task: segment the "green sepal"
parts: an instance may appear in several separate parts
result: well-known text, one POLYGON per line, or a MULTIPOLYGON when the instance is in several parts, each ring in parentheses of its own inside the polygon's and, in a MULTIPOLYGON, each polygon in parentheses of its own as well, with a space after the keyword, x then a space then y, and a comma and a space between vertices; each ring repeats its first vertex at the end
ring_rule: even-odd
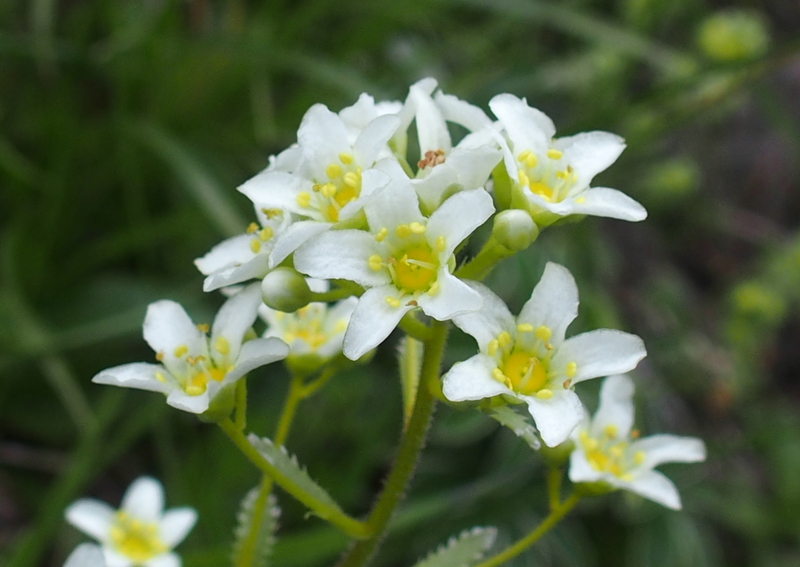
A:
POLYGON ((508 406, 498 406, 483 410, 487 415, 512 431, 516 435, 525 441, 532 449, 537 450, 541 449, 541 442, 537 431, 533 424, 529 422, 527 418, 518 413, 512 408, 508 406))
POLYGON ((617 490, 617 488, 603 481, 597 481, 599 482, 585 483, 576 483, 574 486, 575 493, 581 496, 600 496, 617 490))
MULTIPOLYGON (((208 409, 197 417, 202 421, 208 423, 216 423, 228 418, 231 414, 235 405, 235 399, 236 383, 232 383, 227 385, 220 389, 210 402, 208 409)), ((244 380, 244 376, 239 379, 244 380)))
POLYGON ((250 490, 242 501, 237 517, 238 523, 234 533, 235 539, 233 547, 232 562, 233 566, 246 565, 253 567, 266 567, 276 541, 275 534, 278 525, 277 521, 280 514, 280 509, 273 494, 268 495, 265 503, 260 506, 256 506, 260 492, 259 486, 250 490), (254 528, 254 522, 258 522, 254 539, 249 541, 254 528))
POLYGON ((576 447, 571 438, 554 447, 543 446, 539 452, 542 457, 551 467, 558 468, 565 464, 576 447))
POLYGON ((502 211, 511 207, 512 197, 512 183, 503 159, 495 167, 491 173, 493 184, 493 193, 495 200, 497 211, 502 211))
POLYGON ((400 343, 398 351, 398 356, 403 402, 403 407, 404 423, 407 425, 413 411, 419 385, 422 362, 423 350, 423 344, 419 341, 407 335, 400 343))
POLYGON ((469 567, 479 562, 489 548, 493 545, 497 531, 494 527, 476 527, 462 532, 459 536, 452 538, 444 545, 424 559, 416 564, 415 567, 469 567))
POLYGON ((274 467, 293 482, 304 492, 331 509, 342 512, 340 507, 327 492, 311 478, 306 471, 298 462, 295 456, 290 456, 283 447, 276 447, 269 438, 261 438, 251 433, 248 437, 249 443, 274 467))

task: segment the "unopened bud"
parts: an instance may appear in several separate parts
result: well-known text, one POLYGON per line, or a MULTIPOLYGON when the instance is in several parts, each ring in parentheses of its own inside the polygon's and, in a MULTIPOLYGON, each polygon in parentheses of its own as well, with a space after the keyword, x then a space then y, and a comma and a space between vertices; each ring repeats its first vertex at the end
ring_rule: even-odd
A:
POLYGON ((755 59, 763 55, 768 50, 770 38, 764 18, 759 12, 744 10, 725 10, 711 16, 703 22, 698 33, 698 43, 708 58, 718 61, 727 62, 749 60, 755 59))
POLYGON ((263 301, 270 308, 284 312, 293 312, 307 305, 312 300, 312 294, 306 279, 296 271, 290 268, 280 267, 267 274, 262 281, 261 287, 263 301))
POLYGON ((492 234, 496 241, 503 246, 513 251, 520 251, 526 249, 538 236, 538 228, 528 212, 518 209, 508 209, 496 215, 494 222, 492 234))

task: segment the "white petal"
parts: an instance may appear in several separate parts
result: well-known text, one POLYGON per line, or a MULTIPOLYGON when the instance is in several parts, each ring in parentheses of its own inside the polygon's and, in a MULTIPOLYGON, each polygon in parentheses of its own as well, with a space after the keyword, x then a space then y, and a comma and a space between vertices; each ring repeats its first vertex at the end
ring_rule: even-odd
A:
POLYGON ((294 263, 296 270, 313 277, 327 279, 344 279, 356 282, 363 286, 373 286, 386 284, 391 280, 387 269, 376 271, 369 267, 368 260, 373 254, 386 258, 388 253, 384 245, 377 242, 371 233, 359 230, 338 230, 327 232, 307 242, 295 251, 294 263))
MULTIPOLYGON (((186 392, 178 387, 167 396, 167 404, 181 410, 196 414, 200 414, 204 412, 208 409, 210 397, 210 393, 207 389, 203 394, 191 396, 185 393, 186 392)), ((209 384, 209 388, 217 383, 215 381, 213 384, 209 384)))
POLYGON ((574 278, 565 267, 548 261, 541 279, 534 289, 530 298, 524 305, 518 318, 518 323, 527 323, 534 327, 547 326, 552 332, 550 342, 557 346, 563 342, 566 329, 578 314, 578 290, 574 278))
POLYGON ((277 171, 292 172, 297 168, 302 157, 302 151, 298 144, 294 144, 283 151, 276 156, 270 156, 269 161, 268 171, 277 171))
POLYGON ((385 147, 387 143, 399 126, 400 122, 398 117, 390 115, 385 115, 376 118, 370 122, 357 139, 353 147, 353 152, 358 163, 365 169, 371 167, 376 161, 381 150, 385 147))
POLYGON ((474 132, 487 127, 491 126, 491 120, 482 109, 452 95, 445 94, 440 91, 436 93, 435 100, 441 111, 445 120, 461 125, 471 132, 474 132))
POLYGON ((572 483, 587 482, 595 482, 601 480, 607 475, 593 468, 586 458, 584 451, 578 445, 570 455, 569 478, 572 483))
POLYGON ((397 325, 404 314, 414 308, 402 302, 399 307, 392 307, 386 303, 386 296, 397 297, 398 292, 393 285, 385 285, 367 290, 359 299, 358 303, 351 317, 343 342, 343 351, 345 356, 352 360, 356 360, 385 340, 397 325))
POLYGON ((400 135, 405 134, 409 127, 415 116, 415 107, 411 93, 411 88, 416 88, 427 94, 431 94, 435 89, 438 83, 434 78, 425 78, 412 85, 405 102, 397 114, 400 119, 400 125, 395 135, 396 140, 400 135))
POLYGON ((232 362, 237 359, 244 335, 252 326, 257 317, 257 309, 262 303, 260 283, 256 283, 248 286, 225 302, 220 309, 215 317, 211 331, 211 354, 214 361, 224 358, 214 347, 218 339, 222 337, 226 340, 229 351, 223 356, 232 362))
POLYGON ((249 180, 237 189, 249 198, 257 208, 278 209, 295 213, 304 216, 309 216, 309 209, 300 206, 297 202, 297 196, 301 191, 310 192, 314 182, 299 175, 276 171, 264 171, 249 180))
POLYGON ((471 149, 458 147, 446 158, 445 165, 455 169, 458 175, 458 182, 467 190, 483 187, 487 181, 494 167, 500 162, 502 155, 499 149, 487 145, 471 149))
POLYGON ((254 237, 248 234, 242 234, 225 240, 215 246, 207 253, 203 257, 195 259, 194 263, 200 272, 206 276, 232 265, 241 265, 251 260, 255 256, 249 244, 254 237))
POLYGON ((104 547, 103 552, 107 567, 133 567, 133 561, 127 557, 120 554, 110 547, 104 547))
POLYGON ((268 254, 265 253, 256 255, 249 261, 243 264, 230 266, 208 276, 204 281, 203 286, 203 290, 207 292, 248 281, 254 279, 261 279, 270 271, 268 254))
POLYGON ((620 481, 615 477, 611 477, 616 480, 613 484, 631 491, 674 510, 681 510, 681 504, 680 496, 676 487, 670 480, 659 472, 650 470, 640 475, 638 475, 631 481, 620 481))
POLYGON ((501 122, 514 146, 514 151, 518 153, 528 149, 538 154, 546 152, 551 140, 555 134, 555 127, 550 118, 537 109, 530 107, 525 100, 509 94, 501 94, 494 97, 489 103, 491 110, 501 122))
POLYGON ((92 379, 94 383, 127 387, 144 390, 160 392, 166 394, 175 388, 177 384, 174 379, 165 368, 160 365, 144 363, 131 363, 107 369, 99 373, 92 379), (162 382, 155 376, 160 373, 168 382, 162 382))
POLYGON ((448 400, 456 402, 472 400, 479 400, 502 394, 514 394, 506 386, 492 377, 492 371, 496 368, 497 364, 493 358, 483 354, 478 354, 464 361, 455 363, 443 378, 443 393, 448 400))
POLYGON ((289 347, 282 340, 275 338, 260 338, 247 341, 243 344, 234 368, 229 371, 223 380, 223 384, 227 385, 234 382, 247 373, 254 369, 276 361, 284 359, 289 354, 289 347))
POLYGON ((596 412, 592 420, 591 433, 592 437, 600 437, 606 426, 615 426, 619 438, 627 438, 631 430, 634 420, 634 405, 633 401, 634 389, 633 382, 629 377, 622 375, 614 375, 605 379, 600 391, 600 401, 596 412))
POLYGON ((624 140, 619 136, 606 132, 595 131, 581 133, 574 136, 559 138, 553 146, 563 152, 562 161, 572 167, 577 176, 576 185, 588 187, 595 175, 609 167, 619 156, 625 148, 624 140))
POLYGON ((640 360, 646 356, 646 352, 643 342, 638 336, 616 330, 600 329, 581 334, 567 339, 558 349, 551 362, 551 368, 562 372, 568 363, 573 362, 577 365, 577 372, 572 378, 573 383, 596 377, 624 373, 634 369, 640 360))
POLYGON ((197 513, 194 509, 187 507, 182 508, 176 508, 166 511, 159 525, 159 537, 166 546, 171 549, 180 543, 192 529, 197 520, 197 513))
POLYGON ((333 223, 312 220, 294 222, 283 232, 276 236, 272 251, 269 257, 269 265, 273 268, 282 262, 292 253, 303 244, 312 238, 329 230, 333 223))
POLYGON ((352 149, 348 141, 348 133, 340 117, 321 104, 315 104, 305 113, 298 131, 298 141, 303 151, 303 155, 307 160, 318 181, 325 178, 325 168, 332 163, 339 163, 339 155, 343 153, 350 153, 352 149))
POLYGON ((424 156, 426 151, 443 150, 446 155, 450 151, 452 144, 445 120, 440 110, 429 94, 418 87, 411 86, 409 96, 415 109, 415 119, 419 142, 420 154, 424 156))
POLYGON ((417 298, 418 304, 426 314, 440 321, 448 320, 458 315, 479 310, 483 303, 481 295, 465 283, 448 272, 446 266, 442 266, 439 270, 437 281, 440 289, 432 296, 425 293, 417 298))
POLYGON ((69 506, 65 511, 66 520, 71 524, 88 535, 103 543, 107 541, 109 536, 109 529, 113 522, 113 517, 116 511, 106 503, 93 499, 80 499, 69 506))
POLYGON ((652 468, 666 462, 700 462, 706 459, 706 450, 704 442, 700 439, 666 434, 660 434, 647 437, 633 442, 630 447, 631 452, 643 451, 645 460, 639 465, 643 468, 652 468))
POLYGON ((120 508, 135 518, 147 522, 156 522, 160 521, 163 508, 164 499, 163 488, 160 482, 151 477, 144 476, 136 479, 129 487, 124 494, 120 508))
POLYGON ((504 331, 509 332, 513 338, 516 333, 516 320, 509 311, 505 303, 486 286, 477 282, 466 281, 468 285, 480 294, 483 304, 480 310, 454 317, 453 321, 457 327, 474 338, 482 351, 486 351, 488 343, 504 331))
POLYGON ((445 249, 441 254, 443 258, 448 258, 460 243, 491 216, 495 209, 490 195, 482 188, 460 192, 447 199, 431 216, 427 225, 426 237, 429 243, 433 246, 440 235, 445 238, 445 249))
POLYGON ((194 356, 199 355, 207 356, 205 334, 198 329, 189 317, 181 305, 173 301, 161 300, 149 305, 147 311, 143 326, 143 334, 146 341, 156 353, 163 353, 163 361, 168 368, 176 359, 174 352, 177 346, 185 346, 189 349, 187 354, 194 356))
POLYGON ((80 545, 70 554, 63 567, 105 567, 106 565, 104 557, 101 548, 93 544, 85 543, 80 545))
MULTIPOLYGON (((607 188, 590 188, 578 195, 572 202, 571 214, 582 214, 612 218, 634 222, 643 220, 647 217, 647 213, 643 206, 633 199, 618 190, 607 188)), ((569 203, 565 200, 562 204, 569 203)))
POLYGON ((553 390, 553 396, 546 400, 530 396, 520 396, 528 405, 529 411, 535 422, 544 443, 549 447, 555 446, 565 441, 576 426, 581 422, 583 415, 583 408, 577 395, 571 390, 553 390))
MULTIPOLYGON (((399 225, 414 222, 424 223, 424 218, 420 212, 418 197, 412 186, 410 181, 404 173, 398 173, 391 176, 391 181, 384 187, 375 191, 369 202, 365 204, 364 208, 370 228, 373 232, 377 232, 386 227, 393 238, 395 228, 399 225)), ((387 170, 397 169, 391 161, 383 160, 380 165, 382 169, 387 170)))
POLYGON ((148 561, 144 565, 144 567, 181 567, 181 559, 176 553, 170 552, 156 557, 148 561))

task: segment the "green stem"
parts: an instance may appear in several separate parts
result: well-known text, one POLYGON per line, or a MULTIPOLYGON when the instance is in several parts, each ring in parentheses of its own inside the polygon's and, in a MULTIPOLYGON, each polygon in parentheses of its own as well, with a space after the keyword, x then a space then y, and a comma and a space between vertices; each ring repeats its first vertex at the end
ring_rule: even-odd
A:
POLYGON ((551 511, 555 510, 560 504, 560 493, 562 476, 562 472, 557 468, 551 466, 548 470, 546 481, 547 481, 547 486, 549 503, 549 507, 551 511))
POLYGON ((567 513, 573 509, 581 497, 573 492, 564 502, 556 505, 542 523, 537 526, 534 530, 511 546, 504 551, 476 565, 475 567, 496 567, 518 555, 535 543, 561 520, 567 513))
MULTIPOLYGON (((413 413, 403 433, 394 463, 383 489, 366 521, 366 527, 371 536, 354 544, 340 561, 337 567, 361 567, 367 564, 377 549, 385 533, 388 524, 405 491, 412 476, 420 453, 426 439, 436 400, 428 387, 420 387, 418 391, 413 413)), ((425 342, 425 350, 422 364, 421 379, 424 385, 439 380, 440 368, 448 330, 447 323, 435 321, 430 329, 430 336, 425 342)))
POLYGON ((338 301, 349 297, 353 295, 353 290, 348 288, 340 288, 325 292, 312 292, 312 302, 329 302, 338 301))
POLYGON ((362 539, 368 537, 372 532, 367 525, 347 515, 337 508, 333 507, 309 494, 299 486, 289 477, 285 475, 271 464, 251 445, 242 431, 228 418, 217 423, 223 431, 247 458, 266 475, 292 496, 310 509, 317 515, 329 522, 353 538, 362 539))
POLYGON ((247 394, 246 379, 242 378, 236 383, 235 398, 235 424, 240 430, 244 430, 246 426, 247 394))
POLYGON ((405 333, 413 338, 423 342, 427 340, 431 335, 431 328, 417 319, 413 312, 410 312, 405 314, 398 325, 405 333))
POLYGON ((327 366, 319 377, 303 385, 301 392, 303 399, 310 397, 312 395, 328 381, 331 377, 335 375, 339 368, 335 366, 327 366))
POLYGON ((499 262, 504 259, 513 255, 515 252, 497 243, 493 237, 490 237, 481 250, 475 257, 466 264, 462 266, 455 271, 454 275, 460 279, 467 279, 477 281, 484 279, 499 262))

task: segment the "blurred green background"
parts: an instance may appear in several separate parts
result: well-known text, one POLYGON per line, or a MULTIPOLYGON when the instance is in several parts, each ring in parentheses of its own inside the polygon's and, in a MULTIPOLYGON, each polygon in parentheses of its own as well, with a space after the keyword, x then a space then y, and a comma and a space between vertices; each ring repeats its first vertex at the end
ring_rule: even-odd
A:
MULTIPOLYGON (((272 2, 189 0, 5 0, 0 3, 0 564, 10 567, 58 566, 83 536, 63 522, 63 507, 85 494, 116 504, 125 488, 139 474, 152 474, 165 482, 168 506, 195 505, 201 521, 179 550, 187 567, 225 566, 238 502, 259 476, 216 429, 167 406, 158 394, 91 385, 90 378, 103 368, 153 357, 140 335, 146 304, 162 297, 182 301, 196 321, 210 320, 222 297, 201 292, 201 277, 190 262, 225 237, 242 232, 253 216, 247 200, 234 189, 265 166, 268 157, 293 142, 304 110, 319 101, 338 111, 365 90, 380 99, 404 99, 409 84, 425 76, 436 76, 444 90, 483 106, 497 92, 515 93, 554 117, 560 136, 597 128, 625 135, 629 149, 595 184, 619 188, 645 204, 651 217, 639 224, 596 218, 546 231, 530 251, 505 263, 489 283, 518 310, 550 259, 565 264, 578 278, 582 310, 570 333, 600 326, 620 328, 643 336, 650 355, 635 373, 642 431, 699 435, 709 443, 708 463, 662 467, 680 488, 686 509, 679 514, 620 493, 586 502, 534 550, 511 565, 606 567, 800 566, 800 5, 793 1, 607 0, 387 0, 272 2)), ((522 442, 481 415, 441 407, 408 499, 376 565, 406 567, 457 532, 475 525, 498 525, 500 547, 528 532, 546 510, 541 463, 522 442)), ((388 468, 401 423, 401 405, 391 342, 383 346, 372 365, 341 376, 303 405, 288 445, 319 481, 354 515, 366 511, 388 468)), ((272 564, 293 567, 331 564, 346 543, 343 538, 282 494, 281 536, 272 564)), ((251 375, 250 427, 264 435, 273 429, 288 378, 276 364, 251 375)), ((454 332, 447 363, 472 355, 473 340, 454 332)), ((596 403, 597 381, 579 388, 588 405, 596 403)))

